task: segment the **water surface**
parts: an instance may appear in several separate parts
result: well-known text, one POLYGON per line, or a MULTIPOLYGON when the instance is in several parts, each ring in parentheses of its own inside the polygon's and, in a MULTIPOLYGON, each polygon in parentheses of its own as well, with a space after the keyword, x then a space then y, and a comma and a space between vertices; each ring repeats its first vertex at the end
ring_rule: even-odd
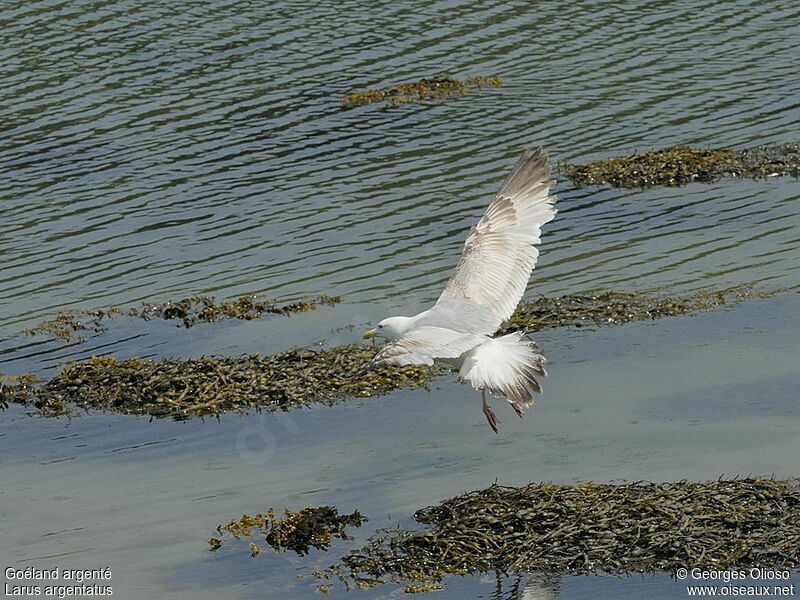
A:
MULTIPOLYGON (((741 147, 798 139, 800 7, 780 2, 645 2, 629 8, 606 2, 456 2, 274 3, 208 1, 187 5, 118 0, 104 3, 11 0, 0 8, 0 371, 50 376, 66 361, 97 355, 161 357, 274 351, 295 345, 351 342, 368 323, 388 314, 413 314, 435 298, 456 260, 465 235, 524 146, 545 145, 553 161, 585 161, 679 144, 741 147), (157 322, 113 321, 109 330, 69 344, 17 333, 62 309, 158 302, 204 293, 226 299, 247 292, 288 300, 315 293, 344 295, 345 303, 299 316, 180 329, 157 322), (440 72, 503 76, 505 85, 444 103, 342 110, 338 98, 354 87, 390 85, 440 72)), ((118 597, 311 598, 314 585, 293 575, 327 565, 350 545, 339 543, 329 555, 249 557, 247 549, 232 545, 208 554, 205 541, 220 522, 264 509, 329 504, 371 516, 356 542, 378 526, 406 524, 413 510, 464 491, 499 483, 699 479, 738 475, 798 475, 798 294, 791 293, 711 313, 607 329, 553 330, 537 335, 552 363, 544 397, 522 422, 500 405, 501 436, 490 434, 474 393, 444 377, 433 391, 400 391, 385 397, 273 414, 232 415, 180 423, 101 413, 56 420, 31 418, 14 406, 0 417, 0 517, 4 523, 0 565, 111 568, 118 597)), ((541 259, 528 295, 630 288, 672 294, 750 284, 766 289, 800 285, 800 186, 795 178, 778 178, 641 190, 574 188, 557 172, 560 215, 544 231, 541 259)), ((630 579, 569 577, 547 584, 505 581, 498 596, 493 576, 455 579, 440 596, 453 598, 524 597, 686 597, 685 589, 665 574, 630 579)), ((374 599, 395 593, 387 588, 357 594, 374 599)))

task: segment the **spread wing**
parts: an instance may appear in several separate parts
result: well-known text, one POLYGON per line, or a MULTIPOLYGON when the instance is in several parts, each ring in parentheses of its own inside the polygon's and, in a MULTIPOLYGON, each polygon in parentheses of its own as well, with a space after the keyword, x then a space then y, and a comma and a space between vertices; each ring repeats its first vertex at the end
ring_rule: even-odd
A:
POLYGON ((385 345, 369 364, 369 368, 386 365, 400 366, 413 365, 433 365, 435 359, 458 358, 465 352, 486 340, 485 336, 477 334, 459 332, 441 327, 422 326, 412 329, 399 338, 385 345))
POLYGON ((551 179, 547 155, 540 149, 526 150, 513 168, 477 225, 470 229, 460 260, 436 304, 467 300, 484 308, 489 314, 479 333, 493 334, 504 320, 511 316, 523 294, 538 257, 538 249, 534 246, 540 242, 541 226, 554 218, 556 197, 549 192, 556 182, 551 179))

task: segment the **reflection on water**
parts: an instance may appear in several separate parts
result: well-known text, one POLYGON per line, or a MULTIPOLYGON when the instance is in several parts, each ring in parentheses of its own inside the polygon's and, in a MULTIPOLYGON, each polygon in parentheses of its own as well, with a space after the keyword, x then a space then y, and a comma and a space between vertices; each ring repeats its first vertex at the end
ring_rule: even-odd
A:
MULTIPOLYGON (((554 161, 583 161, 677 144, 742 147, 797 139, 800 90, 795 53, 800 7, 772 0, 644 2, 632 9, 594 2, 381 2, 264 3, 215 0, 185 6, 129 0, 100 3, 9 0, 0 8, 0 332, 0 371, 50 374, 63 361, 110 353, 119 358, 268 352, 296 344, 352 342, 365 323, 389 312, 414 314, 438 294, 472 225, 523 147, 543 144, 554 161), (13 335, 61 308, 124 305, 210 294, 226 298, 252 292, 284 299, 328 293, 345 295, 346 303, 295 317, 185 329, 121 321, 81 345, 13 335), (355 86, 378 87, 441 72, 502 76, 506 84, 442 104, 342 110, 338 98, 355 86)), ((176 423, 96 413, 71 420, 34 420, 14 406, 0 420, 0 512, 6 517, 0 564, 112 568, 115 591, 122 597, 311 598, 314 586, 291 575, 331 563, 329 556, 268 556, 253 562, 245 549, 206 555, 204 541, 219 522, 265 508, 325 504, 364 511, 375 527, 398 523, 421 506, 498 480, 509 485, 538 481, 709 478, 734 474, 797 475, 797 294, 788 294, 715 313, 595 331, 555 330, 537 335, 553 364, 544 397, 523 422, 508 411, 501 436, 488 436, 473 396, 447 378, 435 389, 276 415, 234 415, 176 423)), ((643 190, 559 187, 560 215, 547 229, 530 293, 560 294, 619 288, 683 291, 751 283, 773 288, 798 285, 800 188, 793 178, 643 190)), ((562 597, 686 597, 667 575, 634 580, 565 577, 551 592, 562 597)), ((449 583, 443 597, 491 597, 497 581, 472 576, 449 583)), ((502 581, 504 595, 547 594, 536 583, 502 581)), ((378 589, 360 594, 378 599, 394 592, 378 589)))

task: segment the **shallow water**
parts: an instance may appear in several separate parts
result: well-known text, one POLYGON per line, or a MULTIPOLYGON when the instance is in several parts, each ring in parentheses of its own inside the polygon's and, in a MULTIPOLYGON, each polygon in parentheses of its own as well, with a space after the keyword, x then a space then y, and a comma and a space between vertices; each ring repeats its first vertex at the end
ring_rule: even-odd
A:
MULTIPOLYGON (((409 524, 413 510, 453 495, 490 484, 518 485, 533 481, 707 480, 725 475, 795 476, 800 445, 800 407, 795 400, 800 378, 796 365, 800 322, 790 317, 800 311, 800 294, 790 294, 751 302, 733 309, 611 328, 542 332, 538 337, 552 358, 545 395, 522 421, 500 405, 501 435, 494 436, 485 424, 476 394, 443 376, 432 391, 399 391, 388 396, 274 414, 233 415, 178 423, 109 414, 91 414, 70 420, 31 419, 15 406, 7 411, 1 424, 3 482, 0 504, 9 527, 4 536, 4 564, 96 568, 110 564, 116 593, 138 597, 154 595, 242 598, 312 597, 314 583, 293 576, 330 564, 352 544, 338 541, 329 554, 313 553, 307 560, 288 555, 265 555, 252 560, 245 545, 228 543, 216 554, 208 553, 205 541, 221 522, 267 508, 330 504, 347 511, 357 508, 370 517, 354 544, 377 527, 409 524)), ((681 586, 664 574, 630 579, 565 577, 561 583, 561 597, 682 597, 681 586)), ((494 577, 456 579, 443 595, 448 598, 485 597, 493 592, 494 577)), ((382 597, 390 591, 378 589, 361 596, 382 597)), ((331 597, 345 596, 337 587, 331 597)))
MULTIPOLYGON (((52 375, 62 362, 105 353, 121 358, 270 352, 297 344, 350 342, 368 322, 396 312, 414 313, 436 297, 474 221, 523 147, 542 144, 556 161, 585 161, 676 144, 743 147, 798 139, 800 80, 796 71, 800 8, 780 2, 650 2, 625 11, 609 3, 317 3, 312 12, 302 3, 207 2, 190 7, 137 1, 45 2, 5 2, 0 10, 0 372, 52 375), (345 303, 300 315, 192 328, 119 320, 79 345, 16 334, 62 308, 138 304, 204 294, 225 298, 251 292, 286 300, 321 293, 345 295, 345 303), (505 85, 444 103, 341 110, 338 98, 355 86, 381 86, 441 72, 503 76, 505 85)), ((4 522, 0 565, 112 567, 114 592, 121 597, 311 598, 314 584, 293 576, 329 564, 348 543, 304 560, 285 555, 251 558, 236 545, 208 554, 204 543, 219 523, 247 512, 320 503, 359 509, 373 519, 358 534, 407 520, 414 509, 493 482, 709 479, 724 475, 798 475, 798 294, 790 293, 712 313, 607 329, 546 331, 537 335, 552 363, 544 397, 523 421, 503 410, 501 436, 493 436, 483 421, 475 394, 443 377, 434 391, 399 391, 386 397, 274 414, 233 415, 179 423, 94 413, 70 420, 34 420, 14 406, 0 416, 0 514, 4 522)), ((800 285, 800 185, 792 177, 644 190, 558 187, 560 215, 544 231, 542 253, 529 293, 562 294, 607 289, 648 289, 670 294, 749 283, 767 289, 800 285)), ((529 589, 526 597, 686 597, 682 585, 661 574, 633 579, 565 577, 551 591, 529 589)), ((470 577, 449 582, 445 597, 516 597, 512 579, 497 596, 493 577, 470 577)), ((392 594, 390 588, 358 593, 369 598, 392 594)))

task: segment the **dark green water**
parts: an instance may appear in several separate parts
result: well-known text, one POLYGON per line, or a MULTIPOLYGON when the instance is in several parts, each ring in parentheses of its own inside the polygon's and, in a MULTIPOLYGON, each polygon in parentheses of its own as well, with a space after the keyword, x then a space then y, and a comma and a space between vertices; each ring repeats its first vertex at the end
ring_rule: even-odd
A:
MULTIPOLYGON (((544 145, 553 161, 584 161, 678 144, 741 147, 800 139, 800 9, 788 2, 730 2, 274 3, 252 2, 2 2, 0 14, 0 372, 51 374, 63 361, 101 354, 154 357, 269 352, 296 344, 352 342, 366 323, 390 314, 418 312, 437 296, 471 226, 524 146, 544 145), (138 304, 205 294, 226 298, 250 292, 287 300, 310 294, 342 294, 345 303, 295 317, 185 329, 120 321, 78 345, 16 334, 62 308, 138 304), (338 99, 355 86, 386 86, 440 72, 503 76, 505 85, 444 103, 342 110, 338 99)), ((796 476, 800 441, 797 293, 703 315, 597 330, 552 330, 537 336, 552 364, 544 396, 523 422, 505 410, 500 437, 489 434, 473 392, 444 378, 436 389, 275 415, 236 416, 176 423, 99 413, 71 420, 33 420, 16 407, 0 415, 0 567, 112 567, 115 596, 123 598, 312 598, 314 585, 293 576, 330 563, 348 544, 305 560, 283 555, 251 559, 245 547, 207 554, 204 541, 218 524, 246 512, 323 503, 361 510, 373 519, 364 530, 405 522, 414 509, 490 483, 697 479, 750 474, 796 476)), ((800 186, 795 178, 776 178, 644 191, 558 186, 560 215, 547 227, 529 296, 629 288, 678 293, 750 283, 765 289, 800 285, 800 186)), ((686 589, 664 574, 628 580, 568 577, 548 587, 505 580, 497 593, 494 577, 456 579, 439 596, 449 598, 685 598, 686 589)), ((356 595, 373 599, 394 594, 388 587, 356 595)))

